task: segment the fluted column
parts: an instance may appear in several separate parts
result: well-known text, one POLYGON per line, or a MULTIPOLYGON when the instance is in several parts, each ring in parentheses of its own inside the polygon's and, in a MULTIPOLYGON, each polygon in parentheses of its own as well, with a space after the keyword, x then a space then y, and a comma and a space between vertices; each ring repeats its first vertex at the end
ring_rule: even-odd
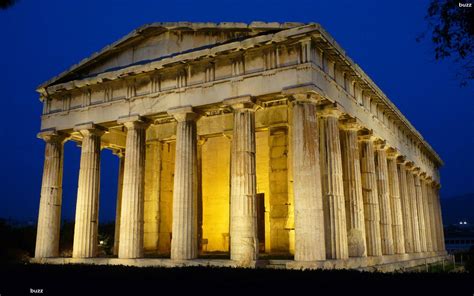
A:
POLYGON ((423 201, 424 216, 425 226, 425 230, 427 251, 429 252, 433 251, 433 248, 431 236, 431 229, 430 212, 429 201, 429 197, 427 189, 427 184, 426 175, 424 172, 420 178, 420 183, 422 191, 423 201))
POLYGON ((403 221, 403 230, 405 246, 405 251, 408 253, 414 253, 413 240, 413 229, 412 231, 413 223, 413 217, 410 209, 411 205, 410 197, 408 193, 407 173, 405 164, 405 160, 402 158, 397 165, 398 167, 398 173, 400 192, 401 206, 403 221))
POLYGON ((76 126, 75 130, 80 132, 82 136, 80 168, 79 175, 77 196, 73 248, 72 258, 90 258, 97 256, 98 236, 98 214, 99 202, 100 180, 100 159, 101 137, 104 133, 104 129, 92 124, 86 124, 84 125, 76 126))
POLYGON ((384 143, 379 143, 376 148, 375 155, 375 162, 377 182, 379 206, 380 210, 380 224, 381 230, 382 252, 385 255, 389 255, 394 254, 392 224, 391 209, 390 205, 389 188, 388 174, 386 152, 387 147, 384 143))
POLYGON ((406 166, 407 189, 410 208, 412 226, 413 248, 413 252, 418 253, 422 251, 421 246, 420 233, 420 229, 418 213, 418 207, 414 177, 414 173, 413 168, 411 163, 406 166))
POLYGON ((360 141, 360 161, 362 185, 362 190, 364 206, 364 211, 365 227, 367 246, 367 256, 382 256, 380 225, 380 212, 378 199, 377 182, 374 158, 375 160, 374 151, 374 140, 373 136, 369 134, 366 134, 359 137, 360 141))
POLYGON ((419 170, 420 169, 415 169, 414 172, 414 182, 416 198, 418 216, 419 236, 420 240, 421 252, 426 252, 427 250, 426 232, 424 216, 424 208, 423 197, 420 179, 419 170))
POLYGON ((338 125, 339 111, 331 106, 328 106, 321 109, 319 113, 320 117, 319 121, 320 139, 320 150, 323 198, 323 204, 325 224, 326 257, 332 259, 345 259, 349 257, 348 250, 344 193, 343 179, 342 172, 342 160, 338 125))
POLYGON ((292 147, 294 207, 295 231, 295 261, 304 261, 325 260, 326 256, 324 230, 324 221, 323 204, 321 188, 320 155, 319 157, 319 135, 316 111, 316 102, 303 96, 295 96, 293 103, 292 147))
POLYGON ((345 206, 349 257, 363 257, 367 256, 367 250, 364 217, 364 207, 362 191, 361 171, 359 155, 358 138, 357 134, 360 127, 354 120, 347 120, 342 123, 340 133, 342 158, 343 180, 345 200, 345 206))
POLYGON ((131 116, 131 117, 119 119, 117 123, 123 123, 127 129, 124 169, 120 226, 120 236, 118 258, 138 258, 143 257, 143 234, 144 214, 143 210, 144 206, 144 182, 146 129, 148 125, 140 116, 131 116))
POLYGON ((233 111, 233 127, 231 165, 230 231, 231 247, 231 259, 239 262, 240 265, 247 266, 257 259, 258 251, 257 219, 256 204, 256 165, 255 120, 255 111, 253 102, 251 97, 246 96, 227 100, 224 103, 232 107, 233 111))
POLYGON ((428 180, 426 184, 428 199, 428 203, 430 212, 429 219, 430 219, 431 231, 432 251, 437 251, 438 249, 438 238, 437 240, 438 229, 436 213, 434 201, 434 196, 432 184, 432 179, 428 180))
POLYGON ((197 227, 197 136, 196 121, 198 117, 193 111, 192 107, 188 106, 169 110, 168 113, 177 120, 176 139, 175 170, 174 176, 173 199, 173 218, 172 229, 171 252, 171 259, 176 260, 185 260, 197 258, 198 252, 197 227))
POLYGON ((118 255, 119 244, 120 238, 120 227, 121 209, 122 197, 123 183, 124 163, 125 155, 124 150, 120 150, 115 152, 119 159, 119 164, 117 192, 116 209, 115 223, 114 236, 114 240, 113 255, 118 255))
POLYGON ((61 213, 62 197, 62 179, 63 157, 63 145, 65 136, 55 132, 44 132, 37 135, 46 142, 41 192, 35 250, 35 258, 55 257, 59 256, 59 240, 61 213))
POLYGON ((398 153, 392 149, 388 151, 387 158, 387 164, 389 187, 390 204, 392 221, 392 230, 394 246, 394 254, 405 254, 405 245, 403 223, 402 208, 401 204, 400 191, 400 182, 397 167, 397 161, 398 153))
POLYGON ((442 217, 442 210, 439 193, 439 183, 434 189, 435 203, 437 207, 437 215, 439 226, 439 246, 440 244, 438 252, 439 251, 445 251, 445 244, 444 229, 442 217))

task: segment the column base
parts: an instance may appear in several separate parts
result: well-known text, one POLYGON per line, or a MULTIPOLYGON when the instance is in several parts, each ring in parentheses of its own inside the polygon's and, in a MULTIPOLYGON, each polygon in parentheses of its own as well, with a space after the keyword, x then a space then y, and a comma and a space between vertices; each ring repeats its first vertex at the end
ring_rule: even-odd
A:
POLYGON ((310 269, 325 269, 329 270, 334 269, 354 269, 362 271, 370 271, 389 272, 397 270, 402 270, 413 267, 423 265, 426 263, 430 264, 444 259, 448 261, 449 257, 446 252, 425 252, 423 253, 399 254, 393 255, 358 257, 359 258, 354 257, 342 260, 330 260, 307 262, 290 261, 286 265, 286 269, 297 269, 301 270, 310 269))
POLYGON ((443 260, 451 260, 445 251, 441 252, 414 253, 410 254, 352 258, 341 260, 331 260, 304 262, 289 260, 260 260, 254 261, 249 265, 244 267, 240 266, 238 262, 226 259, 203 259, 181 260, 173 260, 165 258, 150 258, 130 259, 108 258, 31 258, 29 263, 46 264, 78 264, 101 265, 119 265, 141 267, 184 267, 193 266, 216 267, 243 268, 295 269, 299 270, 312 269, 323 269, 327 270, 336 269, 354 269, 362 271, 390 272, 398 270, 403 270, 427 264, 431 264, 443 260))

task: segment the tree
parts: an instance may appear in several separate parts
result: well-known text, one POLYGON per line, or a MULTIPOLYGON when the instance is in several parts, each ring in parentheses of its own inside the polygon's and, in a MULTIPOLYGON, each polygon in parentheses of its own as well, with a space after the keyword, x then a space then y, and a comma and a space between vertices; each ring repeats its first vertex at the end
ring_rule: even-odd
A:
POLYGON ((0 0, 0 9, 6 9, 13 5, 17 0, 0 0))
MULTIPOLYGON (((474 79, 474 5, 467 0, 465 2, 456 0, 431 0, 425 19, 427 20, 429 29, 431 34, 431 40, 435 46, 434 51, 436 60, 441 60, 451 58, 461 67, 456 75, 461 81, 461 85, 466 85, 468 81, 474 79)), ((417 38, 419 42, 424 36, 424 33, 417 38)))

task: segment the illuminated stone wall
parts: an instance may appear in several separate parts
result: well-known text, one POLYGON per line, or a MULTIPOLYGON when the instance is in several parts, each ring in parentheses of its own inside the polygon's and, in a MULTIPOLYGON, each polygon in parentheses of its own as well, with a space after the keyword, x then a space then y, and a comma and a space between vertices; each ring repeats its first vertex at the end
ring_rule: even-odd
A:
POLYGON ((224 136, 208 138, 202 146, 202 211, 203 209, 202 230, 203 234, 202 249, 205 252, 213 252, 218 251, 225 252, 229 252, 229 184, 230 145, 230 140, 224 136))

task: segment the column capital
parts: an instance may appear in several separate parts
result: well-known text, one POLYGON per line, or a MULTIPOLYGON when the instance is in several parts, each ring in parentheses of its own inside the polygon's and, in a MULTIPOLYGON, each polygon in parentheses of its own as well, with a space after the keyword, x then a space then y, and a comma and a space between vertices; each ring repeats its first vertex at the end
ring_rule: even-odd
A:
POLYGON ((332 103, 330 103, 322 105, 319 105, 317 110, 318 116, 323 117, 340 117, 343 113, 342 107, 336 102, 332 103))
POLYGON ((199 118, 199 114, 195 113, 193 107, 188 105, 189 106, 183 106, 169 109, 167 112, 171 117, 172 115, 174 119, 178 122, 191 121, 195 121, 199 118))
POLYGON ((74 131, 78 131, 79 132, 84 136, 91 134, 94 134, 98 136, 101 136, 108 131, 108 129, 104 127, 91 123, 85 123, 83 124, 79 124, 74 127, 74 131))
POLYGON ((408 161, 406 156, 404 155, 400 155, 402 154, 398 155, 397 159, 397 163, 400 164, 404 165, 405 166, 407 165, 409 161, 408 161))
POLYGON ((117 123, 125 125, 128 129, 145 129, 150 125, 149 120, 141 116, 137 115, 133 115, 129 116, 121 117, 117 119, 117 123))
POLYGON ((363 129, 358 132, 358 140, 361 141, 368 141, 373 142, 377 139, 374 135, 373 130, 363 129))
POLYGON ((340 121, 340 128, 344 130, 351 130, 358 131, 362 129, 363 129, 363 127, 360 121, 356 118, 351 118, 347 117, 345 118, 341 118, 340 121))
POLYGON ((317 103, 323 99, 322 90, 314 84, 306 84, 282 89, 282 95, 287 96, 289 100, 293 102, 293 104, 304 103, 317 103))
POLYGON ((405 164, 406 170, 409 171, 413 171, 415 167, 414 164, 414 162, 412 161, 406 161, 405 164))
POLYGON ((61 143, 62 143, 70 136, 62 132, 54 130, 44 130, 46 131, 42 131, 37 134, 37 138, 39 138, 43 140, 48 143, 56 143, 54 142, 61 143))
POLYGON ((412 169, 412 173, 417 176, 420 176, 421 172, 421 171, 420 167, 415 167, 415 165, 412 169))
POLYGON ((374 145, 374 149, 377 150, 383 150, 387 151, 389 148, 389 147, 386 142, 386 140, 383 140, 379 138, 375 140, 374 145))
POLYGON ((390 147, 387 150, 387 158, 389 159, 393 159, 397 160, 397 159, 400 155, 398 150, 394 148, 390 147))
POLYGON ((423 180, 427 180, 427 173, 423 171, 420 170, 420 178, 423 180))
POLYGON ((223 101, 223 105, 231 107, 231 108, 236 111, 244 109, 246 110, 255 111, 257 105, 255 104, 255 100, 252 96, 248 95, 243 95, 245 96, 240 96, 227 99, 223 101))

